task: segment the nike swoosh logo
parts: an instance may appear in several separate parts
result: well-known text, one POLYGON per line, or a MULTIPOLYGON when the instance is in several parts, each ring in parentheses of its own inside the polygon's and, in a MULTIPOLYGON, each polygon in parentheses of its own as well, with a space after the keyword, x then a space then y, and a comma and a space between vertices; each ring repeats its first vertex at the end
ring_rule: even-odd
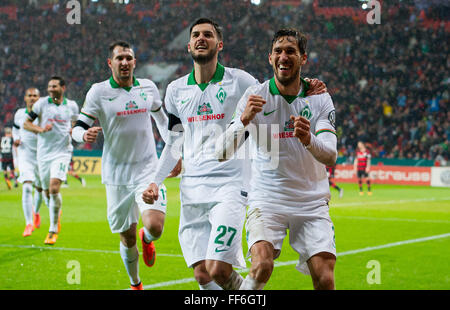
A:
POLYGON ((223 249, 221 250, 217 248, 215 250, 216 253, 227 251, 229 249, 223 249))
POLYGON ((107 100, 111 101, 115 100, 118 96, 117 96, 113 98, 110 98, 107 100))
POLYGON ((275 110, 274 110, 270 112, 266 112, 262 113, 265 115, 263 116, 267 116, 271 114, 277 110, 276 108, 275 110))
POLYGON ((190 99, 186 99, 188 100, 183 100, 182 99, 181 104, 183 104, 190 101, 190 99))

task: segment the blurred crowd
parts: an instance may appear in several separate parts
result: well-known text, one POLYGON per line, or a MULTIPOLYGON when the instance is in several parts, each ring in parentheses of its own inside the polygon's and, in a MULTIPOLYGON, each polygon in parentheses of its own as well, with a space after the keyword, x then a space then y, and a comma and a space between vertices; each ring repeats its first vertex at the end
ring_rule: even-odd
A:
MULTIPOLYGON (((190 72, 192 68, 192 61, 185 48, 178 50, 169 49, 168 44, 197 17, 206 16, 218 21, 224 31, 224 48, 219 61, 226 66, 244 69, 261 81, 271 78, 272 71, 267 59, 273 32, 282 27, 295 27, 306 33, 308 38, 308 62, 302 71, 302 76, 321 79, 326 83, 336 108, 339 156, 352 156, 359 139, 367 143, 373 157, 440 160, 441 164, 449 163, 450 118, 448 85, 450 80, 449 34, 443 26, 428 28, 423 26, 425 18, 440 18, 448 22, 448 6, 417 7, 409 1, 391 3, 383 2, 380 24, 372 25, 348 16, 327 17, 317 14, 311 4, 283 5, 281 1, 265 1, 258 7, 247 1, 183 1, 179 0, 155 1, 131 1, 133 5, 93 3, 83 7, 80 25, 69 25, 66 21, 66 9, 63 4, 17 7, 17 21, 0 14, 0 129, 11 124, 14 112, 23 105, 23 97, 26 87, 37 86, 45 96, 48 77, 56 74, 65 77, 67 84, 67 96, 82 105, 86 93, 92 83, 107 79, 111 75, 106 63, 108 44, 117 38, 132 42, 140 66, 145 63, 174 62, 181 64, 173 79, 190 72)), ((158 149, 164 147, 160 137, 156 135, 158 149)))

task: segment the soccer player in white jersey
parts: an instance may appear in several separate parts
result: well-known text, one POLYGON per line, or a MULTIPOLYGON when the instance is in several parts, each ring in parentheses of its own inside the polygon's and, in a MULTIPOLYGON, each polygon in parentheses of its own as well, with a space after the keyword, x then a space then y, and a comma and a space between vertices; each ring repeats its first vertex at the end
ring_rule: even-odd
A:
POLYGON ((336 258, 333 223, 330 218, 328 204, 330 193, 325 165, 334 165, 337 157, 335 127, 335 111, 330 95, 326 93, 312 96, 304 96, 309 86, 300 76, 301 68, 307 61, 306 44, 306 37, 295 29, 282 29, 274 34, 269 60, 274 72, 274 77, 260 85, 250 87, 240 101, 237 108, 234 122, 218 140, 216 154, 217 159, 222 157, 247 130, 250 138, 257 146, 256 153, 252 160, 252 185, 249 195, 249 208, 246 226, 249 250, 252 264, 248 275, 243 282, 240 289, 262 289, 269 279, 273 270, 274 260, 280 255, 282 243, 288 231, 290 245, 300 255, 297 269, 301 272, 312 276, 314 289, 334 289, 334 269, 336 258))
POLYGON ((42 97, 33 105, 32 110, 28 113, 27 118, 23 124, 24 129, 31 131, 38 134, 37 145, 37 158, 39 174, 42 187, 49 201, 48 205, 50 217, 50 223, 49 232, 44 242, 46 244, 51 245, 55 244, 61 228, 60 221, 62 209, 62 197, 60 191, 61 183, 66 180, 69 165, 73 150, 70 134, 72 126, 78 115, 79 109, 75 101, 67 99, 64 95, 66 88, 64 79, 58 76, 52 76, 49 81, 47 89, 49 96, 42 97), (37 124, 33 123, 35 119, 39 119, 37 124))
POLYGON ((247 201, 247 196, 243 173, 245 161, 236 159, 223 163, 218 163, 214 156, 214 151, 216 136, 222 132, 230 122, 238 101, 248 87, 259 84, 257 80, 243 70, 225 67, 218 62, 218 54, 223 48, 222 32, 219 26, 210 19, 200 18, 190 27, 190 39, 187 47, 194 61, 194 67, 191 73, 170 83, 166 92, 165 103, 169 116, 169 127, 170 137, 163 151, 155 178, 143 195, 144 201, 151 203, 158 198, 158 187, 175 164, 179 155, 179 141, 183 141, 183 157, 184 173, 180 182, 181 202, 181 209, 179 233, 179 241, 188 267, 193 268, 195 278, 201 289, 238 289, 243 279, 232 267, 245 267, 241 239, 247 201))
POLYGON ((104 139, 102 162, 102 183, 106 186, 107 216, 111 231, 120 235, 120 253, 130 279, 132 290, 143 290, 143 285, 139 277, 139 252, 136 244, 137 224, 141 213, 144 227, 139 230, 139 236, 142 242, 144 263, 149 267, 153 266, 156 256, 154 241, 160 238, 163 230, 167 202, 165 186, 161 186, 161 197, 153 206, 143 202, 141 196, 149 181, 156 170, 158 159, 155 146, 151 116, 155 119, 156 124, 164 140, 166 140, 168 118, 163 110, 159 92, 154 82, 148 79, 136 79, 133 74, 136 64, 135 54, 129 43, 122 41, 111 43, 107 61, 112 73, 109 79, 93 85, 88 92, 79 117, 73 130, 72 135, 75 141, 91 143, 95 142, 99 132, 103 131, 104 139), (101 127, 92 127, 97 119, 101 127))
MULTIPOLYGON (((23 128, 23 124, 27 118, 28 113, 31 111, 34 104, 40 97, 40 91, 36 88, 32 87, 27 89, 25 93, 24 100, 27 106, 16 111, 14 118, 13 136, 14 140, 14 144, 17 148, 18 158, 19 177, 18 181, 22 183, 22 205, 26 222, 26 226, 23 235, 25 237, 30 236, 35 228, 39 228, 41 220, 39 211, 42 201, 42 189, 38 171, 37 158, 37 135, 34 133, 23 128), (33 203, 33 185, 35 189, 33 203)), ((33 122, 37 125, 38 118, 33 122)))

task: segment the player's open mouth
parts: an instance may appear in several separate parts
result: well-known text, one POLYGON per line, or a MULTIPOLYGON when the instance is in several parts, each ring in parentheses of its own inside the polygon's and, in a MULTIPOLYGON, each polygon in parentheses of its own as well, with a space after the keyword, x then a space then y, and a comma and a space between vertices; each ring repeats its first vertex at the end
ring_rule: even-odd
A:
POLYGON ((198 45, 196 46, 196 50, 207 50, 207 46, 202 44, 203 45, 198 45))
POLYGON ((278 66, 278 70, 281 72, 288 72, 291 68, 292 67, 284 64, 279 64, 278 66))

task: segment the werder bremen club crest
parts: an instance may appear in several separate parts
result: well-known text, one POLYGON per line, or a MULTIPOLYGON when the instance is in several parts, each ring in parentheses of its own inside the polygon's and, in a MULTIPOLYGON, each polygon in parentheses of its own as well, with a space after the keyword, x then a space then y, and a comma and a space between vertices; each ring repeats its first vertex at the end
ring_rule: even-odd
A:
POLYGON ((213 111, 211 107, 210 103, 203 103, 201 106, 200 104, 197 111, 197 115, 208 115, 213 113, 213 111))
POLYGON ((219 102, 223 104, 227 96, 227 95, 224 89, 221 87, 216 95, 216 97, 219 101, 219 102))

